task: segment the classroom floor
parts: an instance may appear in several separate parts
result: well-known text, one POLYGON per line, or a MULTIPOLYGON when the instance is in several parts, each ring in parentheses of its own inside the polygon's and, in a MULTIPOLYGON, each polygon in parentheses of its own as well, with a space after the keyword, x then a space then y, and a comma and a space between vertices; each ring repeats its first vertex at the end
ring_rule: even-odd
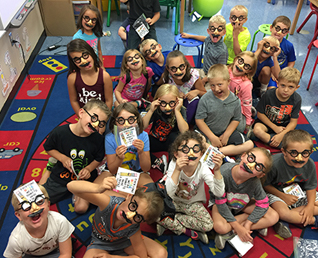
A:
MULTIPOLYGON (((285 15, 292 20, 294 16, 297 4, 297 0, 278 0, 275 5, 270 4, 265 0, 242 0, 238 3, 246 6, 249 10, 248 19, 245 25, 249 30, 252 37, 260 24, 271 23, 278 15, 285 15)), ((300 82, 300 88, 296 91, 302 96, 302 110, 314 129, 318 132, 318 113, 315 104, 318 100, 317 74, 313 79, 310 90, 306 90, 316 57, 318 53, 317 49, 312 49, 302 78, 300 82)), ((111 20, 110 27, 106 27, 107 16, 107 12, 103 12, 104 24, 104 31, 110 31, 112 35, 101 38, 101 43, 103 55, 122 55, 126 51, 120 38, 117 34, 118 29, 124 19, 128 16, 125 5, 121 4, 120 16, 117 16, 116 10, 111 12, 111 20)), ((295 29, 294 35, 290 35, 288 39, 294 44, 297 59, 295 67, 301 71, 307 52, 307 47, 313 36, 315 27, 316 17, 314 14, 304 27, 302 33, 297 33, 295 29)), ((162 6, 161 17, 156 24, 156 28, 158 41, 162 46, 162 50, 171 50, 175 44, 174 37, 174 12, 170 12, 170 17, 166 20, 166 13, 167 7, 162 6)), ((208 18, 204 18, 200 21, 192 22, 186 9, 184 21, 184 31, 192 34, 207 35, 208 18)), ((66 45, 71 39, 71 37, 47 37, 41 49, 41 54, 53 55, 52 51, 45 51, 51 44, 66 45)), ((227 20, 229 19, 230 9, 237 4, 237 0, 225 0, 220 13, 227 20)), ((304 2, 296 28, 298 28, 310 11, 309 5, 304 2)), ((197 55, 197 49, 181 47, 180 50, 186 55, 197 55)), ((66 55, 66 47, 64 46, 55 50, 54 52, 61 55, 66 55)), ((262 36, 260 32, 256 38, 256 42, 260 40, 262 36)), ((247 49, 251 49, 251 42, 247 49)), ((255 43, 254 48, 255 51, 257 42, 255 43)))

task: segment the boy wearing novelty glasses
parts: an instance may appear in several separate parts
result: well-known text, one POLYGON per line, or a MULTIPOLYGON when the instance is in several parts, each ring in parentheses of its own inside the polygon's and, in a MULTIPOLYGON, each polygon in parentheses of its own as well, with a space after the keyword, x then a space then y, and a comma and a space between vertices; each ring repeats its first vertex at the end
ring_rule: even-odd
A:
MULTIPOLYGON (((79 119, 77 123, 64 125, 58 127, 53 130, 44 144, 44 148, 48 154, 58 160, 57 164, 53 167, 50 176, 43 185, 46 189, 50 197, 51 203, 55 203, 65 198, 69 193, 66 186, 69 181, 81 179, 92 181, 97 177, 97 173, 96 168, 104 158, 105 150, 103 136, 97 133, 106 126, 107 121, 111 114, 105 103, 99 100, 91 99, 79 111, 79 119)), ((85 213, 89 206, 88 202, 79 198, 75 198, 74 208, 77 213, 85 213)))
POLYGON ((228 58, 228 52, 227 47, 223 41, 223 37, 226 32, 226 21, 222 15, 215 15, 210 18, 208 27, 207 32, 209 36, 192 35, 187 33, 183 33, 180 35, 184 38, 190 38, 198 40, 204 42, 205 46, 203 64, 203 69, 200 69, 200 75, 202 80, 204 84, 208 82, 207 75, 208 71, 210 67, 214 64, 218 64, 218 63, 226 65, 228 58))
POLYGON ((313 224, 316 229, 318 226, 318 209, 317 194, 316 190, 317 184, 316 168, 314 162, 310 157, 313 150, 313 144, 311 136, 307 131, 297 129, 287 133, 284 137, 282 143, 282 152, 273 156, 273 166, 271 170, 268 174, 264 186, 265 191, 268 193, 269 203, 273 209, 277 211, 281 220, 274 227, 275 231, 283 238, 287 238, 292 236, 288 223, 301 224, 305 226, 313 224), (290 191, 286 191, 286 187, 298 185, 307 197, 299 198, 294 195, 290 194, 290 191))
POLYGON ((70 191, 76 195, 99 207, 95 213, 92 224, 93 228, 92 236, 92 240, 86 251, 84 258, 99 257, 113 257, 130 256, 144 258, 148 257, 153 258, 167 258, 167 252, 165 248, 153 240, 141 234, 140 225, 141 222, 146 222, 149 224, 155 222, 162 212, 164 207, 164 203, 162 198, 159 193, 155 191, 147 192, 145 188, 141 188, 137 189, 134 195, 128 194, 125 198, 121 197, 110 196, 104 193, 107 190, 111 190, 115 188, 117 184, 116 177, 105 177, 100 184, 79 180, 70 182, 67 186, 70 191))
POLYGON ((20 221, 11 233, 6 249, 3 255, 8 258, 16 257, 23 257, 27 258, 38 257, 71 257, 72 253, 72 248, 71 235, 74 230, 74 226, 62 215, 56 212, 49 210, 50 204, 48 193, 43 186, 36 184, 34 180, 33 189, 38 188, 39 193, 28 201, 27 200, 20 202, 14 192, 11 201, 15 211, 15 215, 20 221))

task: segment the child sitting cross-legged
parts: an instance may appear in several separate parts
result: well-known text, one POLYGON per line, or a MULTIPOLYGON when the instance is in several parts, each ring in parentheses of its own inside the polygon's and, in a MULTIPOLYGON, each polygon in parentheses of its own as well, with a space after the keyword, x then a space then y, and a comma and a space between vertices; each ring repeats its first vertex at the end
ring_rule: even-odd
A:
POLYGON ((153 240, 147 237, 142 235, 140 228, 140 223, 145 222, 149 224, 155 222, 163 210, 164 204, 163 200, 159 193, 155 191, 150 192, 146 192, 145 188, 139 188, 134 195, 128 194, 126 198, 104 195, 105 190, 111 190, 116 187, 117 182, 115 177, 106 177, 100 184, 77 180, 69 183, 67 186, 70 191, 98 207, 95 213, 92 224, 93 226, 92 239, 90 244, 87 248, 84 258, 99 257, 108 257, 106 258, 127 256, 145 258, 149 257, 158 258, 167 258, 167 252, 165 248, 153 240))
MULTIPOLYGON (((61 214, 50 210, 50 203, 48 194, 44 187, 40 185, 37 185, 34 180, 28 187, 28 193, 32 189, 37 191, 36 196, 28 201, 24 195, 22 199, 20 193, 17 195, 13 192, 11 201, 15 212, 15 215, 20 221, 11 233, 6 249, 3 254, 5 258, 22 257, 28 258, 45 257, 71 257, 72 253, 72 246, 71 235, 74 230, 74 226, 61 214), (18 196, 24 201, 20 202, 18 196)), ((23 187, 23 185, 16 190, 23 187)))
POLYGON ((310 157, 313 150, 313 144, 311 135, 307 132, 303 130, 296 129, 285 134, 282 143, 282 152, 273 156, 273 165, 267 176, 266 180, 264 184, 264 188, 268 194, 269 203, 274 210, 278 212, 280 220, 274 227, 275 231, 283 238, 287 238, 292 236, 288 223, 301 224, 305 226, 312 225, 316 228, 318 227, 318 197, 316 189, 317 185, 316 167, 314 162, 310 157), (285 192, 284 188, 292 185, 298 185, 305 194, 305 198, 299 198, 293 194, 285 192))
POLYGON ((273 209, 269 207, 268 199, 261 183, 260 178, 264 177, 271 167, 272 163, 271 154, 264 148, 254 148, 242 154, 240 163, 226 163, 221 166, 221 173, 224 179, 225 189, 225 194, 221 197, 217 197, 212 193, 211 195, 210 204, 212 204, 212 217, 214 224, 214 229, 217 233, 215 240, 216 247, 220 250, 224 248, 226 240, 233 236, 233 230, 243 242, 252 241, 253 239, 251 235, 252 230, 258 230, 261 235, 267 236, 267 228, 275 224, 278 220, 278 215, 273 209))
POLYGON ((197 127, 204 134, 214 147, 218 147, 221 152, 226 156, 233 156, 238 155, 252 148, 254 145, 252 141, 247 139, 244 135, 236 130, 236 129, 240 122, 242 114, 241 113, 241 106, 239 98, 232 93, 229 89, 230 75, 227 67, 222 64, 217 64, 210 67, 208 74, 208 78, 211 89, 204 95, 202 97, 199 102, 195 118, 197 127))
POLYGON ((171 155, 173 159, 170 163, 167 173, 166 184, 167 193, 173 200, 175 206, 176 212, 174 219, 167 217, 158 222, 157 229, 157 234, 160 235, 164 232, 166 228, 179 235, 183 233, 195 240, 200 240, 207 245, 209 241, 205 232, 212 230, 213 226, 213 222, 209 213, 203 204, 206 202, 206 197, 204 183, 208 185, 211 191, 217 196, 222 196, 224 192, 224 183, 219 169, 222 163, 222 155, 218 154, 213 157, 213 162, 215 163, 214 172, 214 176, 207 166, 200 161, 200 159, 205 151, 205 142, 203 137, 199 134, 193 131, 186 131, 178 136, 171 147, 171 155))

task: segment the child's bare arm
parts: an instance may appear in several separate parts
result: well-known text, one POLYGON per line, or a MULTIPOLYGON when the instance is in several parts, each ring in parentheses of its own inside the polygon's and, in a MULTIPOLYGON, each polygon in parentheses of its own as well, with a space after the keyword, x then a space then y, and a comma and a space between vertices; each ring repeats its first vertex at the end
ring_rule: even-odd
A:
POLYGON ((79 179, 89 179, 91 175, 91 172, 95 169, 97 168, 100 163, 99 161, 93 160, 89 165, 85 167, 80 171, 78 175, 79 175, 79 179))
POLYGON ((72 165, 71 167, 72 160, 71 158, 65 155, 54 149, 47 151, 47 154, 51 156, 56 159, 62 163, 64 167, 70 171, 72 171, 72 165))
POLYGON ((160 12, 156 12, 152 18, 146 18, 146 22, 150 25, 152 25, 158 21, 160 17, 160 12))
POLYGON ((133 147, 134 145, 137 149, 137 150, 139 157, 138 157, 141 169, 145 172, 149 171, 151 166, 151 162, 150 155, 149 151, 144 151, 144 143, 141 139, 137 139, 133 141, 133 147))
POLYGON ((307 190, 306 192, 308 204, 300 211, 300 214, 302 217, 301 223, 305 226, 306 226, 313 223, 311 223, 314 213, 314 207, 316 196, 316 189, 311 189, 313 190, 307 190))
POLYGON ((76 73, 72 73, 68 76, 67 81, 67 83, 69 95, 71 105, 76 115, 78 116, 80 108, 77 98, 77 94, 75 86, 76 73))
POLYGON ((157 100, 154 100, 151 104, 149 109, 146 115, 142 118, 144 127, 144 130, 149 126, 150 120, 153 114, 156 109, 160 104, 160 103, 159 99, 155 99, 157 100))
POLYGON ((179 98, 177 104, 175 108, 175 114, 179 131, 182 133, 188 130, 189 130, 189 126, 187 122, 184 119, 181 113, 181 109, 183 105, 183 99, 179 98))
POLYGON ((217 147, 222 147, 222 144, 220 140, 210 129, 206 124, 204 121, 204 119, 195 119, 195 121, 198 127, 203 134, 207 136, 210 141, 212 145, 212 146, 217 147))
POLYGON ((288 65, 286 66, 291 67, 293 68, 295 64, 295 61, 291 62, 288 62, 288 65))
POLYGON ((118 83, 118 84, 115 90, 115 95, 116 99, 119 103, 123 103, 124 101, 124 100, 121 95, 122 92, 125 85, 120 79, 118 83))
POLYGON ((268 186, 264 186, 264 190, 267 192, 276 196, 283 200, 287 205, 291 205, 297 202, 298 201, 298 197, 293 195, 287 194, 284 193, 280 191, 273 186, 271 185, 266 185, 268 186))
POLYGON ((237 23, 236 22, 233 26, 233 48, 235 55, 237 55, 242 52, 241 47, 240 48, 238 37, 242 27, 242 25, 240 25, 237 23))
POLYGON ((141 232, 140 228, 134 235, 130 236, 131 245, 132 245, 134 252, 134 254, 141 258, 147 258, 147 251, 146 247, 142 238, 141 232))
POLYGON ((206 36, 196 35, 194 35, 183 32, 182 34, 181 32, 181 37, 184 38, 188 38, 198 40, 202 42, 204 42, 206 38, 206 36))
POLYGON ((278 51, 274 53, 272 57, 274 65, 275 66, 271 67, 271 72, 277 80, 278 76, 278 75, 281 70, 278 60, 278 55, 279 55, 281 51, 280 47, 278 47, 279 49, 278 51))
POLYGON ((207 91, 206 90, 201 79, 202 78, 198 78, 194 84, 195 89, 197 89, 199 91, 198 96, 202 97, 207 91))
POLYGON ((113 101, 113 86, 111 78, 109 74, 104 70, 103 73, 104 89, 105 103, 110 110, 112 109, 113 101))
POLYGON ((103 60, 103 58, 102 53, 100 39, 98 42, 98 47, 97 45, 98 51, 98 56, 100 60, 100 67, 104 69, 103 60))
POLYGON ((257 112, 257 117, 266 125, 272 129, 275 133, 279 133, 284 130, 284 127, 275 125, 275 124, 270 121, 268 117, 264 114, 259 112, 257 112))
POLYGON ((290 122, 283 130, 272 137, 271 141, 273 144, 273 146, 277 147, 281 142, 285 134, 290 131, 295 129, 297 124, 298 119, 296 118, 291 118, 290 122))
POLYGON ((71 237, 69 237, 66 241, 62 242, 59 242, 59 249, 60 253, 59 258, 68 258, 72 257, 72 244, 71 237))
POLYGON ((121 166, 125 158, 125 152, 127 151, 127 147, 125 145, 121 145, 116 148, 116 153, 114 154, 108 154, 107 157, 107 165, 109 170, 111 174, 116 175, 118 168, 119 167, 121 166))
POLYGON ((214 171, 214 175, 215 179, 218 179, 219 180, 223 178, 221 173, 220 168, 222 164, 223 160, 223 155, 219 154, 217 154, 213 156, 212 161, 213 161, 215 165, 213 171, 214 171))

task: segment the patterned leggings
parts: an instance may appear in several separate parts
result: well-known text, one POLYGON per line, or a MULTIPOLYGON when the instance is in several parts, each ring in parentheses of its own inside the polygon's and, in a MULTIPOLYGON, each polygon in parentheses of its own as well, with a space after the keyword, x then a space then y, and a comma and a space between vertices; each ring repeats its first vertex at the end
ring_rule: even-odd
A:
POLYGON ((189 204, 186 204, 182 202, 173 201, 176 209, 176 213, 174 219, 170 218, 171 217, 166 217, 158 223, 164 227, 170 230, 176 234, 179 235, 185 232, 186 229, 192 229, 197 231, 206 232, 212 230, 213 226, 213 222, 211 216, 207 210, 201 202, 197 202, 189 204))

